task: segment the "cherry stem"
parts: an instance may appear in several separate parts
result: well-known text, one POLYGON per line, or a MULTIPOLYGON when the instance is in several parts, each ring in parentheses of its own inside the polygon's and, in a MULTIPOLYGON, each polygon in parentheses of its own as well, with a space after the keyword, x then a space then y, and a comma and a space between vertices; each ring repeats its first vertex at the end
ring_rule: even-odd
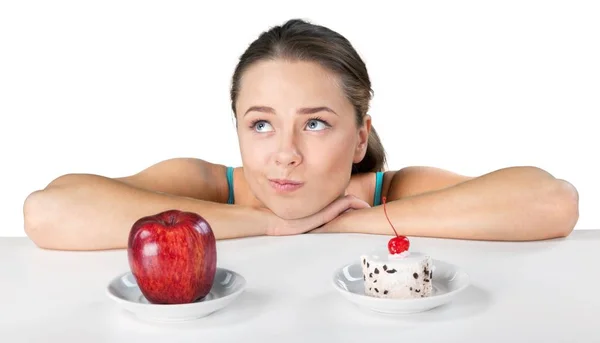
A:
POLYGON ((382 197, 384 213, 388 221, 397 237, 398 237, 398 233, 396 231, 387 214, 386 208, 385 204, 386 204, 386 196, 382 197))

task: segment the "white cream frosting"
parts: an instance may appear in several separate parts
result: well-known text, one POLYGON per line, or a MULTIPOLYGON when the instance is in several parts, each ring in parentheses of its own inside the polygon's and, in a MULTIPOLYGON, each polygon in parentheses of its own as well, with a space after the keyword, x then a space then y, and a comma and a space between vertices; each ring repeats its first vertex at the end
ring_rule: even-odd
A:
POLYGON ((403 264, 412 264, 429 258, 429 255, 419 252, 412 252, 406 251, 400 254, 391 254, 388 252, 379 251, 367 254, 369 260, 374 261, 387 262, 394 265, 403 264))
POLYGON ((432 283, 432 271, 434 268, 432 261, 429 255, 418 252, 413 252, 401 254, 390 254, 386 251, 381 250, 374 253, 362 255, 361 260, 365 290, 365 294, 376 297, 391 298, 418 298, 430 296, 433 290, 432 283))
POLYGON ((410 252, 409 251, 405 251, 399 254, 388 254, 388 259, 390 260, 394 260, 403 259, 409 256, 410 254, 410 252))

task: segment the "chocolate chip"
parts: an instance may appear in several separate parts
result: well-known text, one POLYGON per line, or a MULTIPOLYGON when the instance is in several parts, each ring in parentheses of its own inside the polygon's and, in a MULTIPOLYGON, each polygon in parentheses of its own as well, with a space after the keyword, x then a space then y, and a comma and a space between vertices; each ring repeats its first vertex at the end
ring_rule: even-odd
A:
POLYGON ((379 272, 378 268, 375 268, 374 272, 375 274, 379 274, 379 272))
POLYGON ((390 269, 386 271, 386 272, 391 274, 396 272, 396 270, 394 269, 390 269))
POLYGON ((414 290, 412 289, 414 288, 410 287, 410 291, 414 290))
POLYGON ((424 267, 424 272, 423 270, 424 275, 430 274, 429 273, 427 267, 424 267))
POLYGON ((416 279, 418 279, 418 274, 417 273, 413 273, 413 277, 416 279))
POLYGON ((371 273, 369 273, 369 277, 372 278, 373 276, 373 274, 371 273))
POLYGON ((369 262, 367 262, 367 268, 369 268, 369 262))
POLYGON ((433 273, 434 272, 430 271, 430 280, 432 277, 433 273))
POLYGON ((384 264, 383 266, 383 270, 386 271, 387 269, 387 265, 384 264))
POLYGON ((374 280, 373 283, 376 283, 377 281, 378 280, 374 280))
POLYGON ((363 259, 363 265, 366 264, 366 259, 363 259))
POLYGON ((369 290, 371 291, 372 289, 370 286, 369 290))
POLYGON ((376 288, 373 289, 378 293, 379 293, 378 289, 376 288))
POLYGON ((420 293, 420 289, 416 289, 415 292, 420 293))
POLYGON ((383 294, 385 295, 388 294, 388 290, 384 290, 383 294))
POLYGON ((431 280, 428 279, 424 279, 424 282, 429 282, 431 280))
POLYGON ((363 280, 366 281, 366 278, 364 274, 363 276, 363 280))

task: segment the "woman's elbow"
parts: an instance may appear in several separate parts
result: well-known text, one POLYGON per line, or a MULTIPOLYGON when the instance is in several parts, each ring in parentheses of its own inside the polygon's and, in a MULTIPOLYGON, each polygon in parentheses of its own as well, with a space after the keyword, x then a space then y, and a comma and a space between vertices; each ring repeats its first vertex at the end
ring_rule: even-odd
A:
POLYGON ((54 242, 52 238, 56 236, 52 234, 51 219, 48 209, 49 202, 51 201, 47 190, 40 190, 32 193, 25 199, 23 207, 24 231, 28 238, 39 247, 47 249, 54 248, 54 242))
POLYGON ((564 238, 570 235, 573 231, 579 219, 579 195, 577 189, 570 183, 561 179, 556 179, 550 188, 550 192, 546 197, 546 212, 545 217, 549 219, 546 223, 545 228, 541 228, 543 232, 541 234, 541 239, 564 238))

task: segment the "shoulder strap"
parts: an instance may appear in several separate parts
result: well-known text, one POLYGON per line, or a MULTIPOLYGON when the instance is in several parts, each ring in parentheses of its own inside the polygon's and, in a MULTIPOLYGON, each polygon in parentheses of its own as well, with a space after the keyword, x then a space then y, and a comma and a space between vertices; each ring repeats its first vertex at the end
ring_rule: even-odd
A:
POLYGON ((234 191, 233 172, 233 167, 227 167, 227 174, 226 172, 229 193, 228 204, 234 204, 235 199, 234 198, 234 191))
POLYGON ((374 206, 377 206, 381 204, 382 187, 383 183, 383 178, 384 172, 376 172, 376 179, 375 192, 373 202, 374 206))

